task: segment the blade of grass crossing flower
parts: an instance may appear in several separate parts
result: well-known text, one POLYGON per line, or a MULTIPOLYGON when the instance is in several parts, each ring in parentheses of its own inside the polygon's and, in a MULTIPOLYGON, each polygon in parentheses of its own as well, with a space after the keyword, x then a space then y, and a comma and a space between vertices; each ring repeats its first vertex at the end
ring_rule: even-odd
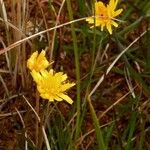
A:
POLYGON ((100 150, 106 150, 106 148, 104 142, 103 136, 101 130, 98 119, 96 115, 95 111, 91 102, 91 100, 89 96, 88 97, 88 101, 90 109, 91 114, 93 121, 93 123, 95 128, 96 138, 97 136, 98 148, 100 150))
MULTIPOLYGON (((81 106, 80 101, 80 74, 79 59, 78 48, 77 44, 77 40, 74 26, 75 25, 71 24, 71 28, 73 40, 74 53, 75 57, 75 63, 76 71, 77 87, 77 114, 76 129, 75 138, 76 140, 80 132, 80 117, 81 113, 80 106, 81 108, 80 104, 81 106)), ((73 18, 73 14, 70 0, 66 0, 67 4, 67 7, 69 15, 69 18, 72 22, 73 18)))

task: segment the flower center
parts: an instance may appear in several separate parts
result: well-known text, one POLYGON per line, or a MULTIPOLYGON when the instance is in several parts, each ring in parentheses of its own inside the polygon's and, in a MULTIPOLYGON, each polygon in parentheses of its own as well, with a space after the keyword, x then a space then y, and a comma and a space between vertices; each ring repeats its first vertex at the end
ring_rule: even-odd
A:
POLYGON ((108 20, 109 18, 105 13, 101 13, 97 16, 100 18, 104 20, 108 20))

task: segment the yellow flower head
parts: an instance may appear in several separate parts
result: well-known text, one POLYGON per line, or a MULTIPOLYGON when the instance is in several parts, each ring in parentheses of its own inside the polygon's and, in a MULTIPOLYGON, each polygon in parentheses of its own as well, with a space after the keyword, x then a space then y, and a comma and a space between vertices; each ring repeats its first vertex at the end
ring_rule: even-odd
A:
POLYGON ((37 88, 39 92, 41 97, 50 101, 55 101, 53 100, 60 101, 65 100, 70 104, 74 103, 73 102, 71 98, 67 95, 66 94, 66 90, 70 89, 71 87, 75 85, 74 83, 70 83, 66 81, 67 77, 67 75, 62 72, 55 73, 53 69, 52 69, 48 72, 47 70, 43 70, 40 72, 36 72, 34 69, 31 73, 32 76, 34 80, 37 84, 37 88))
MULTIPOLYGON (((112 25, 116 27, 118 27, 118 24, 114 21, 115 17, 119 15, 123 10, 124 9, 121 9, 115 10, 117 6, 118 0, 110 0, 109 4, 106 7, 103 2, 99 1, 100 2, 95 2, 95 17, 90 17, 85 20, 90 24, 94 24, 95 22, 95 26, 101 26, 101 30, 102 32, 105 26, 111 35, 112 33, 112 25)), ((94 27, 93 25, 92 27, 94 27)))
POLYGON ((39 55, 38 52, 39 51, 34 52, 31 56, 27 61, 27 66, 31 71, 34 70, 38 72, 47 68, 50 64, 47 60, 45 56, 45 52, 43 49, 39 55))

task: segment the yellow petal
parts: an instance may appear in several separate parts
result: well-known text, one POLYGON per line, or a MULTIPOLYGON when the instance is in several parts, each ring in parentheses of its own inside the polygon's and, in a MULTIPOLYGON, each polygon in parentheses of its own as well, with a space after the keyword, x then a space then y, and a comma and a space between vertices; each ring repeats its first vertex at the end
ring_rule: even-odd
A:
POLYGON ((110 34, 112 34, 112 29, 110 24, 108 23, 106 26, 106 27, 110 34))
POLYGON ((123 10, 124 9, 118 9, 118 10, 114 12, 114 16, 112 17, 115 17, 119 15, 123 10))
POLYGON ((38 56, 38 51, 34 52, 27 61, 27 66, 31 71, 34 70, 38 72, 42 70, 47 68, 51 63, 48 62, 45 56, 45 52, 43 49, 39 55, 38 56))
POLYGON ((52 69, 50 69, 49 74, 53 75, 54 74, 54 70, 52 69))
POLYGON ((31 73, 32 76, 34 80, 37 84, 41 81, 42 78, 39 72, 36 72, 34 69, 31 73))
POLYGON ((87 18, 86 20, 89 24, 93 24, 94 22, 94 18, 92 17, 87 18))
POLYGON ((63 92, 69 89, 75 85, 75 83, 66 83, 60 87, 60 90, 63 92))
POLYGON ((42 76, 46 78, 48 75, 50 73, 46 70, 41 70, 40 72, 42 76))
POLYGON ((95 14, 96 16, 100 14, 105 11, 106 11, 106 7, 103 2, 99 2, 101 1, 95 3, 95 14))
POLYGON ((62 93, 58 96, 65 100, 70 104, 74 103, 73 102, 73 100, 68 96, 62 93))
POLYGON ((55 96, 54 99, 58 101, 62 101, 63 99, 61 97, 55 96))
POLYGON ((37 51, 33 53, 27 61, 27 67, 31 70, 33 70, 36 59, 38 55, 38 51, 37 51))
POLYGON ((112 21, 112 25, 115 25, 113 26, 118 27, 118 24, 114 21, 112 21))

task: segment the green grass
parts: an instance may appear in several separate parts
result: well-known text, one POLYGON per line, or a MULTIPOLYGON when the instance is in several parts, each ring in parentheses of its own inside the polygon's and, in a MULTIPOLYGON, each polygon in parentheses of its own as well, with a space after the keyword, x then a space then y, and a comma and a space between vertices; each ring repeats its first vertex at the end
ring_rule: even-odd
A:
POLYGON ((150 101, 150 84, 149 80, 150 76, 150 8, 150 3, 146 0, 120 1, 117 8, 123 8, 123 12, 117 19, 121 20, 117 29, 115 27, 111 36, 107 30, 101 31, 99 27, 91 29, 85 18, 91 15, 92 11, 93 1, 79 0, 78 1, 68 0, 61 2, 52 1, 44 2, 38 0, 19 2, 13 1, 9 3, 5 0, 0 5, 0 12, 1 16, 0 21, 0 43, 1 48, 0 55, 0 83, 1 87, 0 98, 0 115, 1 121, 0 126, 5 129, 0 132, 1 141, 0 142, 0 149, 9 149, 11 145, 14 149, 18 149, 65 150, 135 150, 148 150, 149 115, 148 113, 150 101), (47 58, 54 61, 53 68, 57 71, 62 71, 68 74, 69 79, 77 84, 76 86, 68 92, 74 102, 72 106, 64 102, 57 102, 51 103, 40 98, 30 74, 26 66, 26 61, 35 49, 40 50, 45 49, 47 53, 47 58), (14 142, 9 142, 10 137, 14 139, 14 142))

